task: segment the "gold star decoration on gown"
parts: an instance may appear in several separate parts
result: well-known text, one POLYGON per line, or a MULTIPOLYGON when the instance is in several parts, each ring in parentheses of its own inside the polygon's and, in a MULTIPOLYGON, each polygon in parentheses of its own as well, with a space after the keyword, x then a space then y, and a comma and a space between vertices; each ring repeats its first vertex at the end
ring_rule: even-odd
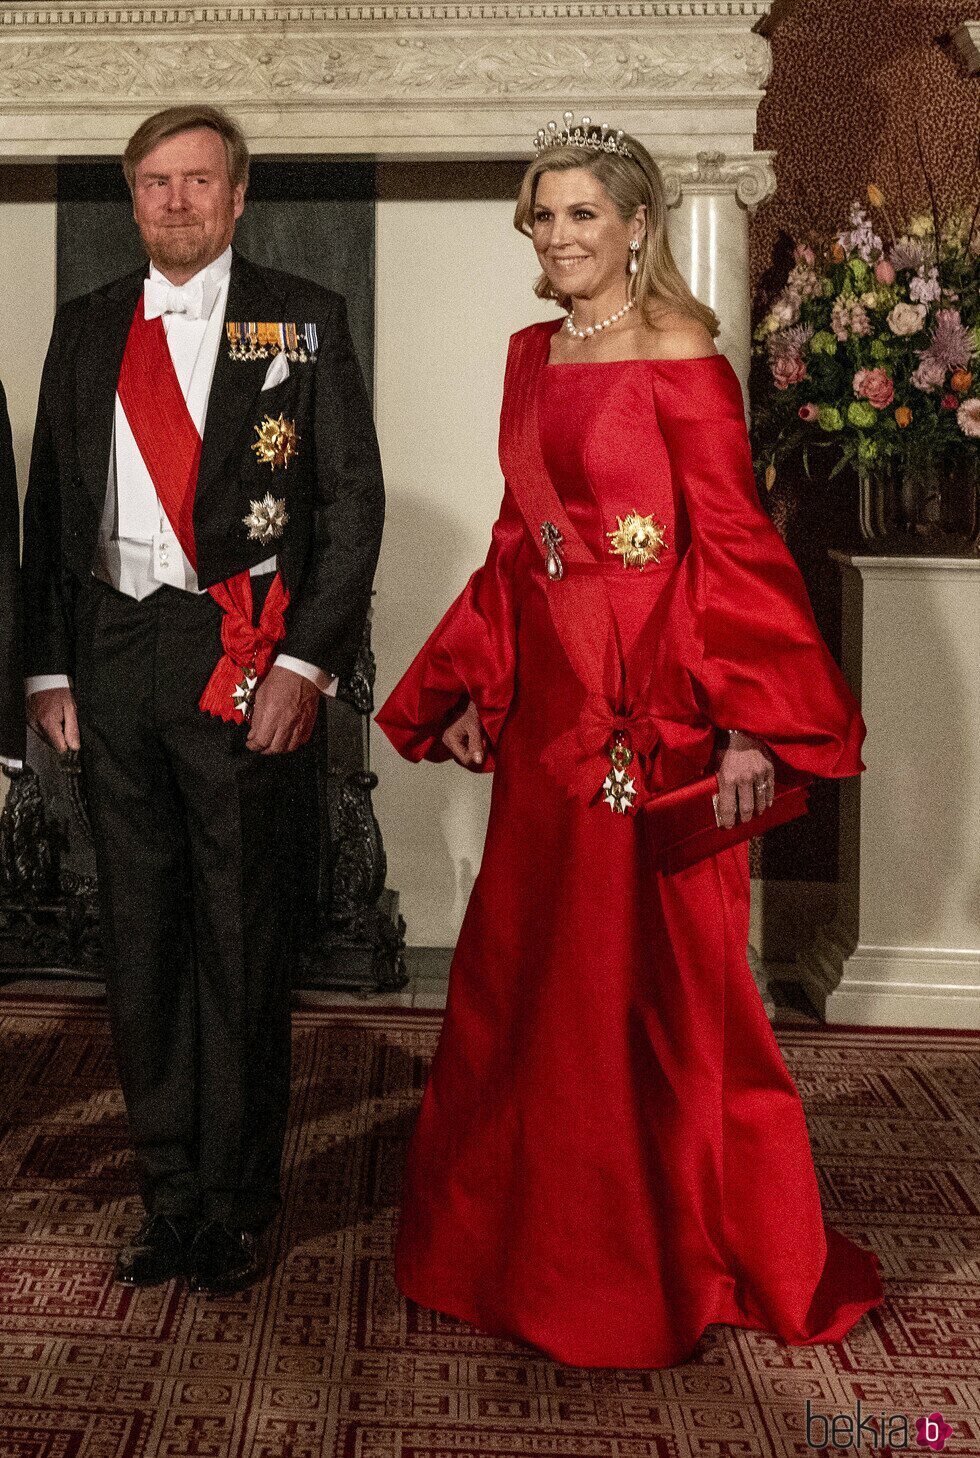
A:
POLYGON ((650 561, 659 562, 659 552, 666 546, 665 528, 651 516, 642 516, 632 511, 624 518, 617 517, 617 530, 605 534, 611 539, 610 553, 621 556, 625 567, 636 567, 642 570, 650 561))
POLYGON ((248 531, 249 539, 264 542, 272 541, 280 537, 289 519, 284 499, 274 498, 269 492, 262 499, 250 501, 250 512, 242 520, 248 531))
POLYGON ((267 415, 260 424, 254 427, 258 439, 253 443, 252 448, 261 463, 269 465, 273 470, 279 467, 288 468, 289 463, 298 453, 298 443, 300 439, 293 421, 285 419, 281 414, 277 419, 267 415))

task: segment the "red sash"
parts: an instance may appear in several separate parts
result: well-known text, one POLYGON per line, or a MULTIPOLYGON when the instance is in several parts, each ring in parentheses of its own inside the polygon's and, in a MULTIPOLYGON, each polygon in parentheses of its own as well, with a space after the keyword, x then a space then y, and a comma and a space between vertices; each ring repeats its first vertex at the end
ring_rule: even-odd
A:
POLYGON ((537 549, 545 557, 539 529, 546 520, 556 525, 562 536, 559 552, 565 569, 561 582, 546 581, 547 602, 557 635, 572 668, 588 693, 577 723, 551 741, 541 757, 545 767, 587 803, 595 802, 610 764, 608 750, 615 734, 625 733, 639 762, 640 787, 634 809, 641 809, 654 791, 681 785, 702 774, 714 747, 715 731, 699 711, 685 674, 677 665, 658 665, 654 650, 662 627, 662 612, 653 611, 629 653, 623 652, 604 570, 577 531, 555 488, 541 446, 537 395, 541 370, 546 366, 551 336, 561 321, 551 326, 533 326, 513 338, 507 364, 499 443, 501 468, 537 549))
MULTIPOLYGON (((141 297, 130 329, 118 383, 119 398, 162 507, 184 553, 196 571, 197 557, 193 525, 193 510, 202 442, 189 412, 171 358, 161 317, 146 321, 141 297)), ((277 643, 284 637, 289 595, 277 571, 257 625, 253 625, 253 599, 250 573, 246 570, 207 589, 223 611, 221 639, 224 652, 199 700, 200 709, 229 722, 249 718, 254 688, 267 672, 277 643)))

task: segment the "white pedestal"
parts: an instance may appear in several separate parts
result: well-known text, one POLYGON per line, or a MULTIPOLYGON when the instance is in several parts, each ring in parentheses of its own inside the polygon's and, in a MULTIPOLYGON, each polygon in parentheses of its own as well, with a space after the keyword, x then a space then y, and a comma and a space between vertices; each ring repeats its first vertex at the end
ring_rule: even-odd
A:
POLYGON ((845 785, 842 793, 841 896, 837 918, 800 962, 803 981, 818 1004, 825 999, 828 1022, 980 1030, 980 561, 945 558, 840 557, 844 580, 845 670, 867 719, 866 775, 845 785))

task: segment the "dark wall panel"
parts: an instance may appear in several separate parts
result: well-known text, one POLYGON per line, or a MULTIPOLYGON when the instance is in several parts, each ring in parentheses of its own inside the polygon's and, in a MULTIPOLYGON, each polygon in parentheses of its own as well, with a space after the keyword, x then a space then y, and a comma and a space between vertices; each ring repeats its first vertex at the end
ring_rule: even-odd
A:
MULTIPOLYGON (((251 260, 308 277, 343 294, 347 300, 352 334, 370 390, 373 376, 375 252, 375 176, 370 164, 255 161, 245 211, 236 231, 235 246, 251 260)), ((118 162, 99 162, 63 165, 58 169, 57 302, 81 295, 141 265, 146 260, 132 216, 131 201, 118 162)))

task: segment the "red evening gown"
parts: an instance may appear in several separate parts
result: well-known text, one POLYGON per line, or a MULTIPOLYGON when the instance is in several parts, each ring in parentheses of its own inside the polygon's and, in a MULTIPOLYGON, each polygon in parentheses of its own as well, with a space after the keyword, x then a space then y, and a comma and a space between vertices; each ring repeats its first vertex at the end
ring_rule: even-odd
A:
POLYGON ((553 323, 524 329, 512 339, 500 430, 506 493, 485 565, 474 574, 377 716, 381 727, 406 758, 446 759, 441 733, 472 697, 489 739, 494 781, 485 850, 452 963, 445 1020, 409 1152, 396 1253, 396 1281, 405 1296, 492 1333, 527 1341, 566 1363, 590 1367, 655 1368, 684 1362, 710 1322, 767 1330, 794 1344, 837 1341, 882 1295, 875 1256, 824 1224, 804 1115, 747 964, 749 877, 744 843, 670 875, 657 871, 646 816, 612 813, 594 794, 609 765, 603 751, 612 724, 631 724, 643 749, 635 766, 649 793, 703 774, 717 726, 747 729, 770 743, 784 762, 809 775, 842 776, 860 772, 861 715, 819 637, 797 569, 757 501, 737 380, 725 358, 546 365, 553 323), (654 517, 667 536, 660 562, 638 570, 611 556, 608 536, 631 511, 654 517), (548 518, 562 529, 563 579, 548 580, 538 528, 548 518))

